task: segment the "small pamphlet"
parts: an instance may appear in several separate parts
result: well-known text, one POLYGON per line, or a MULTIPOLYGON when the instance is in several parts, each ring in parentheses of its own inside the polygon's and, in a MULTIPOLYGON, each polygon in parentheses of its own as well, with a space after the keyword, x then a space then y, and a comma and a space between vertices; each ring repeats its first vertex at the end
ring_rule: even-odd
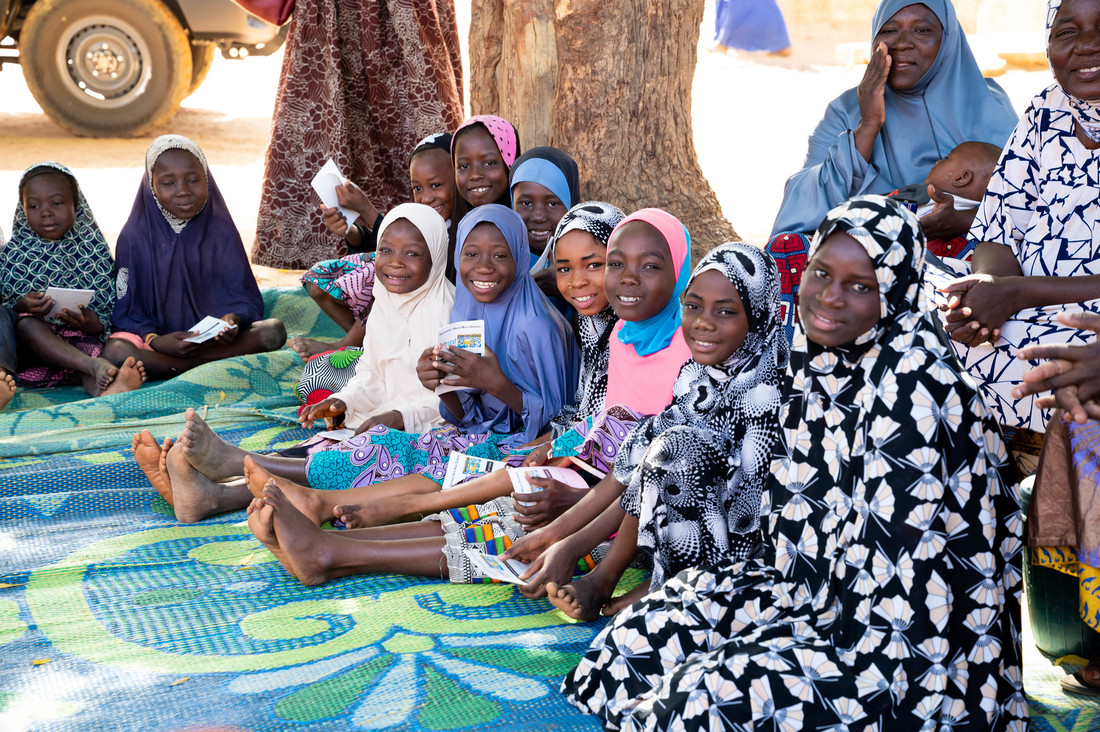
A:
MULTIPOLYGON (((543 489, 530 483, 529 477, 546 478, 551 478, 575 488, 587 489, 588 485, 580 475, 575 471, 567 468, 546 466, 538 466, 534 467, 510 469, 508 473, 512 483, 514 492, 519 493, 532 493, 541 492, 543 489)), ((533 504, 517 501, 521 505, 528 506, 533 504)))
POLYGON ((79 313, 80 307, 89 305, 94 295, 94 290, 88 289, 75 289, 56 287, 47 287, 44 294, 54 300, 54 304, 46 317, 55 318, 64 310, 68 310, 74 313, 79 313))
POLYGON ((345 183, 346 179, 333 160, 330 158, 312 180, 311 185, 327 208, 339 208, 346 221, 349 228, 360 215, 355 211, 339 206, 336 190, 336 187, 345 183))
POLYGON ((449 457, 444 481, 442 485, 442 490, 448 490, 495 471, 505 468, 506 462, 467 455, 459 452, 452 452, 449 457))
POLYGON ((466 547, 464 551, 470 562, 486 576, 499 581, 525 586, 528 582, 519 578, 528 569, 529 565, 515 560, 502 560, 499 556, 485 554, 475 547, 466 547))
POLYGON ((189 329, 190 332, 194 332, 197 334, 184 340, 188 342, 199 343, 203 343, 216 337, 227 329, 234 327, 232 324, 224 320, 210 316, 206 316, 200 321, 189 329))
MULTIPOLYGON (((437 340, 439 346, 450 346, 463 349, 481 356, 485 354, 485 326, 483 320, 471 320, 451 323, 440 329, 437 340)), ((465 387, 453 386, 442 384, 436 388, 435 393, 440 394, 461 390, 465 387)))

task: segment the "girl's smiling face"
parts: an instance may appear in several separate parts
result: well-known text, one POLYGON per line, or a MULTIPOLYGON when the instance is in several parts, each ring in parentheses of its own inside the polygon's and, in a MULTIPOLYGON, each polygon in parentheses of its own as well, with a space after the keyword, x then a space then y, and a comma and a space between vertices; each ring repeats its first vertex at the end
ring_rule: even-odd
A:
POLYGON ((199 213, 205 205, 209 196, 207 176, 199 160, 189 152, 179 149, 171 149, 159 155, 152 169, 152 186, 157 199, 168 213, 181 220, 189 220, 199 213))
POLYGON ((684 336, 695 361, 705 366, 714 366, 722 363, 731 357, 744 342, 749 330, 748 317, 737 288, 721 271, 709 270, 696 276, 686 290, 683 301, 682 326, 684 336))
POLYGON ((644 321, 660 313, 671 300, 676 284, 676 275, 668 244, 657 229, 644 221, 635 220, 620 226, 609 240, 604 285, 608 301, 622 320, 634 322, 644 321))
POLYGON ((1059 8, 1052 26, 1048 43, 1048 55, 1054 75, 1060 86, 1070 95, 1085 100, 1100 100, 1100 0, 1066 0, 1059 8))
POLYGON ((23 189, 22 201, 28 224, 34 233, 43 239, 57 242, 75 223, 75 204, 72 184, 63 174, 55 173, 37 175, 27 181, 23 189))
POLYGON ((426 283, 430 274, 432 262, 428 247, 420 230, 407 219, 398 219, 387 226, 378 244, 375 262, 376 276, 388 292, 396 294, 406 294, 416 291, 426 283))
POLYGON ((808 339, 824 347, 835 347, 850 343, 871 329, 881 317, 879 288, 872 261, 862 245, 848 234, 837 232, 828 237, 817 250, 806 266, 799 293, 799 315, 808 339))
POLYGON ((545 249, 558 223, 568 209, 557 196, 540 184, 523 180, 512 188, 513 208, 521 216, 527 229, 530 251, 540 255, 545 249))
POLYGON ((510 286, 515 277, 516 266, 508 243, 501 231, 492 223, 484 222, 474 227, 464 240, 459 259, 459 275, 463 284, 477 302, 485 304, 492 302, 510 286))
POLYGON ((580 229, 574 229, 563 235, 554 245, 554 263, 558 290, 565 299, 582 316, 596 315, 609 304, 604 289, 604 278, 608 247, 593 235, 580 229))
POLYGON ((416 155, 410 163, 410 180, 414 202, 426 205, 434 209, 445 220, 450 220, 453 214, 455 187, 455 179, 448 153, 439 149, 430 149, 416 155))
POLYGON ((454 172, 457 189, 460 195, 473 207, 496 202, 507 192, 509 171, 491 134, 480 124, 461 130, 458 137, 454 142, 454 172))

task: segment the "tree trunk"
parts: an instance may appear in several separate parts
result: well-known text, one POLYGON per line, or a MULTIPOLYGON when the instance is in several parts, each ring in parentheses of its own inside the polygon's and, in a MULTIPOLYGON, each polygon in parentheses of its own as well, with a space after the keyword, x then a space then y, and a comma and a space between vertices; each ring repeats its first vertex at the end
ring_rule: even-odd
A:
POLYGON ((579 163, 583 198, 608 201, 628 211, 650 206, 664 208, 682 220, 691 234, 694 262, 705 251, 722 242, 737 239, 699 165, 693 141, 692 87, 705 0, 473 0, 469 43, 471 63, 471 107, 474 114, 497 113, 516 125, 524 149, 547 144, 566 150, 579 163))

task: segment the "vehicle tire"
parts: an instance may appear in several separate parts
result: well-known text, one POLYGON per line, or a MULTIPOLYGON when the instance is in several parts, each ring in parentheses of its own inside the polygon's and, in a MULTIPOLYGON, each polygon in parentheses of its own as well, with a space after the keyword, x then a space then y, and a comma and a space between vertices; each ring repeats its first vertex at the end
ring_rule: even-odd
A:
POLYGON ((191 42, 192 72, 190 86, 186 96, 193 94, 202 84, 209 72, 214 59, 216 47, 215 43, 205 43, 191 42))
POLYGON ((139 136, 166 122, 177 111, 192 82, 192 54, 187 34, 175 16, 158 0, 37 0, 28 13, 19 38, 20 59, 28 87, 43 110, 62 127, 79 136, 139 136))

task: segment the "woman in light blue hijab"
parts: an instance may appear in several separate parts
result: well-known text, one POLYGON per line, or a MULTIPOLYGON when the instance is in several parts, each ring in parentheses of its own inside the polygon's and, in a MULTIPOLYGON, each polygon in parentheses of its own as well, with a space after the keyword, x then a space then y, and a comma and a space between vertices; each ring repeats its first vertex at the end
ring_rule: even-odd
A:
POLYGON ((831 208, 854 196, 874 193, 887 194, 903 186, 924 181, 934 163, 964 141, 981 141, 1004 147, 1018 119, 1005 92, 993 81, 984 79, 949 0, 881 0, 873 19, 873 55, 862 83, 831 102, 811 138, 804 168, 787 181, 782 204, 772 232, 812 232, 831 208), (912 78, 921 68, 921 46, 938 31, 943 33, 937 51, 922 75, 912 78), (916 22, 930 10, 940 29, 924 27, 916 22))

